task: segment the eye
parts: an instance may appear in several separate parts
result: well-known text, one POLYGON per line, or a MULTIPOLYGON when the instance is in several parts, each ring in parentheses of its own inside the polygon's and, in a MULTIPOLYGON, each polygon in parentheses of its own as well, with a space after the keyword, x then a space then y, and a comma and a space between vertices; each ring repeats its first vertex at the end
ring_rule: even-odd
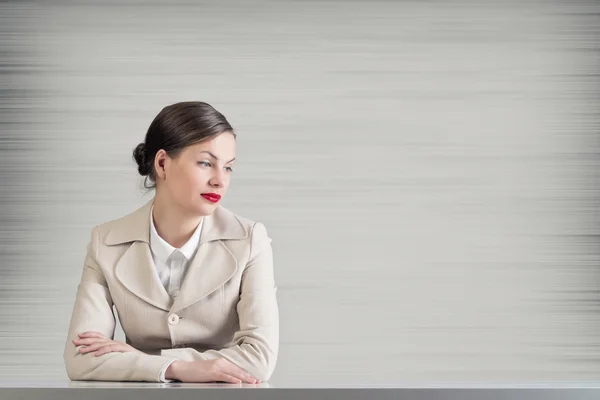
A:
POLYGON ((209 167, 212 165, 209 162, 205 161, 199 161, 198 164, 201 165, 209 167))
POLYGON ((233 170, 234 169, 230 166, 228 166, 224 168, 229 172, 232 172, 233 170))

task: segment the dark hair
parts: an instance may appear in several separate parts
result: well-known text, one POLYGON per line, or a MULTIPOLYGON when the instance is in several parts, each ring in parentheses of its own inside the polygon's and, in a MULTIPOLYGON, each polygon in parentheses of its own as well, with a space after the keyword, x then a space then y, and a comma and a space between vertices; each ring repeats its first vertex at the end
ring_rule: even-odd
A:
POLYGON ((137 145, 133 151, 133 158, 137 162, 140 175, 145 176, 144 187, 150 189, 155 187, 156 173, 154 167, 154 162, 157 152, 163 148, 171 158, 176 158, 184 148, 213 138, 225 132, 229 132, 236 136, 234 130, 225 117, 210 105, 204 102, 179 102, 163 108, 151 123, 145 137, 145 141, 137 145), (153 181, 151 185, 146 184, 148 180, 153 181))

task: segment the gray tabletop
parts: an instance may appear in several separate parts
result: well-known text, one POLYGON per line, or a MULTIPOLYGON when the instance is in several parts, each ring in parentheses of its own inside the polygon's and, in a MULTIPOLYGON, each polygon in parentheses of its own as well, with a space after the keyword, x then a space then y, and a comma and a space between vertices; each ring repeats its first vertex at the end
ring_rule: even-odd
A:
POLYGON ((248 384, 224 384, 216 383, 198 384, 176 383, 109 382, 32 381, 0 381, 0 399, 105 399, 108 395, 112 399, 142 399, 146 400, 172 398, 176 390, 177 399, 265 399, 274 398, 299 399, 314 398, 333 399, 337 396, 341 399, 448 399, 452 400, 485 399, 515 400, 520 399, 536 400, 547 399, 600 399, 600 383, 588 382, 579 383, 551 384, 546 383, 486 385, 481 384, 421 385, 400 384, 374 385, 363 385, 358 383, 353 385, 297 385, 277 386, 267 383, 254 385, 248 384))

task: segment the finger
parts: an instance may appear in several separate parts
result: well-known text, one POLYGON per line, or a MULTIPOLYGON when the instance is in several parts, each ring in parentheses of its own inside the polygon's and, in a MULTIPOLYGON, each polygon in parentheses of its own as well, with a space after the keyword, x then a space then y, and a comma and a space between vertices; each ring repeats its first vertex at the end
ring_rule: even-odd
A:
POLYGON ((230 362, 229 362, 226 368, 223 372, 227 374, 231 375, 247 383, 256 383, 257 379, 253 377, 245 371, 234 364, 230 362))
POLYGON ((98 338, 85 338, 83 339, 77 339, 73 340, 73 343, 76 345, 90 345, 96 343, 105 342, 109 341, 108 339, 98 338))
POLYGON ((88 331, 79 334, 77 335, 81 338, 87 338, 92 337, 108 339, 106 336, 101 333, 93 331, 88 331))
POLYGON ((95 357, 100 356, 104 354, 115 352, 124 352, 124 346, 123 346, 119 344, 111 344, 102 347, 94 353, 95 357))
POLYGON ((100 348, 113 343, 115 343, 111 341, 103 341, 105 342, 100 342, 92 344, 91 345, 80 348, 79 351, 83 353, 88 353, 100 349, 100 348))
POLYGON ((233 363, 229 362, 228 368, 225 372, 235 376, 243 380, 248 381, 252 381, 248 383, 253 383, 258 380, 252 376, 244 370, 239 367, 233 363))
POLYGON ((242 383, 243 382, 239 379, 226 373, 219 373, 218 375, 217 373, 216 380, 218 381, 236 384, 242 383))

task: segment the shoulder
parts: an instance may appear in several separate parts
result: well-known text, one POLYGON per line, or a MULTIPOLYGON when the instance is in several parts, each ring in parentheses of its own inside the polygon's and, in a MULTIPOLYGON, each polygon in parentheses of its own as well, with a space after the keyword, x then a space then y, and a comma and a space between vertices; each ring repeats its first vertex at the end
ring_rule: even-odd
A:
POLYGON ((242 230, 246 232, 246 238, 252 239, 253 234, 259 231, 266 230, 265 225, 261 222, 246 216, 243 216, 224 207, 222 206, 216 209, 214 213, 211 217, 213 221, 217 221, 222 224, 230 227, 234 227, 237 225, 242 228, 242 230))
POLYGON ((109 245, 114 245, 138 240, 145 241, 149 241, 150 223, 150 214, 153 202, 150 201, 140 207, 122 216, 99 224, 94 229, 97 233, 100 242, 109 245))
POLYGON ((220 213, 226 216, 230 221, 235 220, 242 226, 247 230, 251 231, 253 226, 257 223, 257 221, 232 211, 227 208, 221 206, 214 212, 220 213))
POLYGON ((268 234, 264 223, 248 217, 240 215, 222 206, 216 209, 211 221, 211 225, 218 221, 223 225, 223 220, 228 227, 221 231, 229 231, 232 238, 236 238, 234 232, 238 232, 239 234, 238 239, 243 239, 250 247, 252 253, 256 249, 260 249, 270 244, 272 240, 268 234))
POLYGON ((230 249, 234 252, 241 252, 247 255, 248 259, 255 259, 260 256, 267 257, 272 253, 271 244, 272 240, 265 226, 262 222, 235 213, 223 207, 219 207, 215 212, 220 214, 219 219, 223 218, 228 221, 231 228, 234 228, 233 220, 235 220, 241 229, 240 234, 236 239, 243 239, 240 241, 229 242, 230 249), (227 217, 223 217, 226 213, 227 217))

